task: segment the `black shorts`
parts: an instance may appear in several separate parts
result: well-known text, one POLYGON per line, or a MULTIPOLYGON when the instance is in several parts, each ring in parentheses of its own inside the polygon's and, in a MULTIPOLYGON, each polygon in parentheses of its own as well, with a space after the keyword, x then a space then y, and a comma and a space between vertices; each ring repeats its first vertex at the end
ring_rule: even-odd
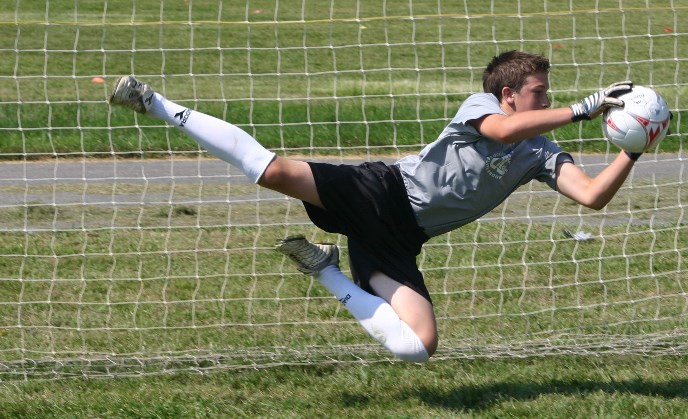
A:
POLYGON ((312 171, 320 198, 327 211, 304 202, 305 208, 311 221, 322 230, 347 236, 351 270, 354 281, 367 292, 374 293, 369 284, 370 276, 378 270, 400 283, 410 287, 431 302, 430 296, 416 262, 422 246, 429 238, 417 224, 398 167, 380 162, 372 162, 359 165, 335 165, 323 163, 309 163, 312 171))

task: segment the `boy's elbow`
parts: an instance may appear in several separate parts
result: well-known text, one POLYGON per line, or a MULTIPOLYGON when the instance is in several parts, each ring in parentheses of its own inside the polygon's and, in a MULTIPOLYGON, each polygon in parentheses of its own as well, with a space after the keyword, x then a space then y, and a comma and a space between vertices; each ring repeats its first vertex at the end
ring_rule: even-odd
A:
POLYGON ((608 204, 608 200, 603 200, 597 199, 599 200, 584 201, 579 203, 587 208, 597 211, 601 210, 608 204))
POLYGON ((524 139, 521 133, 508 131, 504 130, 506 131, 499 132, 490 138, 499 143, 504 144, 511 144, 515 143, 524 139))
POLYGON ((579 204, 589 209, 593 210, 598 211, 602 209, 609 203, 610 199, 603 195, 591 194, 581 194, 577 195, 569 195, 569 197, 579 204))

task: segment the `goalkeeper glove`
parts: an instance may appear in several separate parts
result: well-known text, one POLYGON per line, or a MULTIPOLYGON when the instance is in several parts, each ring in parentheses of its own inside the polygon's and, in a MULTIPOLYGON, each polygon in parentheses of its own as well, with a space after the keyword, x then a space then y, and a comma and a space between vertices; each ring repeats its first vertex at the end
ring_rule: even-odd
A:
POLYGON ((626 150, 624 150, 625 154, 633 161, 637 161, 641 156, 644 153, 640 152, 630 152, 626 150))
POLYGON ((630 80, 614 83, 605 89, 602 89, 597 92, 592 94, 581 101, 570 106, 573 113, 572 121, 575 122, 583 120, 589 120, 594 118, 610 107, 624 107, 624 102, 616 97, 619 95, 628 92, 632 89, 633 84, 630 80))

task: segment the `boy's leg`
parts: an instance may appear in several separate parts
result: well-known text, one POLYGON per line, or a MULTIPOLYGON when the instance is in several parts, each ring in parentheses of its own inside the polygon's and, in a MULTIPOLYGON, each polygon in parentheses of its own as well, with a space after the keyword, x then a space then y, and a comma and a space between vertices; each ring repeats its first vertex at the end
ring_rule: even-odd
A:
MULTIPOLYGON (((398 283, 387 277, 389 281, 395 282, 399 287, 389 295, 396 306, 391 305, 389 300, 380 296, 369 294, 351 281, 341 272, 337 266, 327 266, 318 275, 319 280, 347 309, 359 322, 370 335, 401 360, 413 362, 426 362, 436 349, 437 345, 437 335, 435 321, 432 307, 426 299, 408 287, 398 283), (417 314, 418 318, 412 318, 411 314, 417 314), (400 312, 404 314, 405 318, 400 317, 400 312), (413 293, 417 299, 410 298, 413 293), (409 304, 419 304, 419 306, 413 306, 409 304)), ((390 292, 392 288, 385 283, 390 292)))
POLYGON ((295 237, 278 242, 277 249, 292 259, 301 272, 317 276, 319 280, 347 309, 359 322, 369 334, 400 359, 413 362, 426 362, 436 347, 436 329, 432 307, 427 300, 408 287, 398 284, 401 288, 396 288, 382 280, 376 280, 381 291, 389 296, 406 315, 408 321, 401 319, 396 310, 384 299, 366 292, 355 284, 341 272, 338 266, 338 253, 335 245, 312 244, 302 237, 295 237), (412 298, 412 294, 416 295, 422 302, 412 298), (408 307, 404 304, 414 304, 414 307, 408 307), (419 337, 418 332, 423 333, 423 338, 419 337), (407 322, 412 321, 413 329, 407 322))
POLYGON ((289 159, 284 157, 276 156, 266 169, 263 175, 258 182, 259 185, 309 203, 323 209, 324 207, 319 197, 312 170, 310 166, 307 162, 289 159))
POLYGON ((434 354, 438 344, 438 338, 436 320, 432 304, 424 297, 409 287, 398 282, 386 275, 380 272, 375 272, 370 279, 370 285, 378 296, 379 296, 389 303, 402 321, 409 325, 423 343, 430 355, 434 354))
POLYGON ((136 111, 162 120, 186 133, 212 154, 238 168, 253 182, 301 200, 321 206, 310 169, 307 163, 280 158, 257 142, 252 136, 233 124, 185 107, 168 100, 147 85, 130 76, 119 78, 110 98, 110 104, 127 107, 136 111))
POLYGON ((256 184, 268 166, 276 154, 266 149, 247 133, 234 125, 211 116, 190 109, 168 100, 154 90, 148 85, 137 80, 131 76, 119 78, 110 97, 110 104, 128 107, 136 111, 162 120, 186 133, 195 140, 204 148, 216 156, 238 168, 256 184))

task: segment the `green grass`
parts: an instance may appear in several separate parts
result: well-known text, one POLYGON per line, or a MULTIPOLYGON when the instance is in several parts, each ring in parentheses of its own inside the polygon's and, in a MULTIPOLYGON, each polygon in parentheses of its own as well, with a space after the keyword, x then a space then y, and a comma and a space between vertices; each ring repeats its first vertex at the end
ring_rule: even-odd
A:
POLYGON ((14 383, 0 389, 0 405, 3 417, 79 418, 106 417, 131 418, 186 417, 493 417, 582 418, 599 417, 612 418, 643 417, 654 418, 685 417, 688 413, 688 375, 685 368, 676 367, 684 363, 686 358, 590 357, 559 356, 554 358, 460 360, 435 362, 422 366, 403 364, 373 364, 369 365, 282 367, 260 370, 217 372, 205 375, 191 374, 99 380, 76 379, 67 381, 14 383))
MULTIPOLYGON (((324 239, 339 239, 316 231, 298 205, 281 200, 257 201, 256 187, 236 184, 194 186, 83 183, 0 185, 2 194, 112 196, 149 194, 176 198, 175 203, 125 206, 54 204, 38 200, 0 208, 0 380, 0 417, 224 417, 228 416, 479 417, 688 417, 685 357, 663 356, 685 348, 687 234, 683 185, 652 179, 624 190, 600 216, 581 211, 592 226, 605 217, 591 242, 577 243, 562 237, 566 216, 580 217, 578 206, 546 195, 517 194, 485 220, 429 242, 420 259, 438 313, 441 347, 435 360, 423 366, 384 362, 386 356, 323 288, 298 273, 271 249, 275 239, 298 232, 324 239), (562 220, 509 218, 553 213, 562 220), (185 204, 219 198, 221 203, 185 204), (225 204, 221 198, 248 199, 225 204)), ((105 104, 112 84, 118 75, 135 73, 174 100, 238 124, 284 155, 351 155, 413 152, 435 139, 465 97, 481 89, 481 72, 492 55, 515 48, 544 53, 552 60, 551 95, 555 106, 564 106, 613 81, 629 78, 640 84, 656 86, 674 111, 673 135, 662 143, 662 152, 683 152, 688 125, 688 90, 678 75, 687 55, 685 6, 669 1, 623 1, 625 13, 610 7, 593 14, 594 1, 524 2, 466 2, 466 8, 438 1, 382 2, 336 1, 332 9, 314 1, 294 7, 266 0, 247 2, 193 2, 192 15, 182 0, 155 2, 123 0, 96 1, 53 0, 0 6, 0 159, 155 157, 198 153, 196 143, 158 122, 105 104), (106 85, 91 83, 93 76, 105 76, 106 85)), ((564 127, 550 134, 566 151, 604 154, 610 150, 597 121, 564 127)))
MULTIPOLYGON (((466 96, 481 89, 481 71, 493 55, 515 47, 546 54, 553 63, 551 86, 554 106, 564 106, 613 81, 630 78, 636 83, 655 86, 676 112, 674 133, 685 133, 688 117, 678 115, 687 107, 685 86, 676 82, 685 43, 679 34, 685 32, 684 22, 674 17, 682 11, 671 8, 671 1, 655 1, 649 10, 641 0, 624 2, 625 14, 613 8, 590 14, 596 2, 578 2, 571 11, 568 1, 548 1, 547 10, 535 3, 517 8, 517 3, 502 2, 493 15, 488 2, 469 1, 469 19, 446 3, 439 14, 437 1, 415 1, 411 11, 408 4, 370 2, 364 6, 352 1, 336 2, 335 10, 310 2, 303 8, 280 7, 275 17, 271 2, 226 5, 220 13, 213 2, 193 5, 194 26, 188 26, 189 12, 181 1, 150 5, 129 0, 108 1, 107 16, 90 2, 80 2, 76 14, 72 3, 52 2, 50 8, 21 5, 18 15, 0 11, 0 46, 9 53, 0 65, 0 128, 4 135, 0 153, 5 158, 38 158, 66 153, 97 156, 114 154, 155 156, 198 151, 194 142, 148 118, 136 118, 130 111, 117 109, 110 112, 105 102, 115 77, 134 72, 171 98, 242 126, 270 148, 290 152, 318 154, 412 152, 435 138, 466 96), (92 76, 105 76, 106 85, 91 83, 92 76), (361 23, 351 19, 358 6, 361 23), (511 17, 516 11, 525 17, 520 21, 511 17), (48 26, 37 23, 46 19, 57 24, 48 26), (135 13, 133 25, 128 13, 135 13)), ((598 122, 572 125, 552 133, 553 138, 571 151, 599 152, 608 150, 598 122)), ((661 146, 669 153, 684 148, 682 135, 676 135, 661 146)))

